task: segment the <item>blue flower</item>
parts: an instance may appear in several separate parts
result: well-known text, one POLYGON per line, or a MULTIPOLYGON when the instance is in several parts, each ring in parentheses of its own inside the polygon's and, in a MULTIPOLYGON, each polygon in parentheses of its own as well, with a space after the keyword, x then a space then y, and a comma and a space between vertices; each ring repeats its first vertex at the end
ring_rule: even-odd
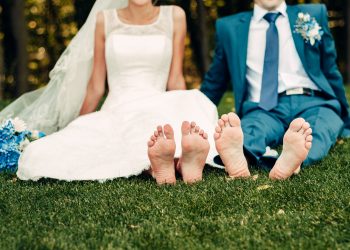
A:
POLYGON ((26 129, 26 126, 24 122, 18 118, 13 119, 15 120, 8 120, 3 123, 0 127, 0 172, 4 171, 8 171, 15 172, 18 167, 18 160, 22 151, 29 142, 44 137, 45 133, 37 131, 32 132, 26 129))

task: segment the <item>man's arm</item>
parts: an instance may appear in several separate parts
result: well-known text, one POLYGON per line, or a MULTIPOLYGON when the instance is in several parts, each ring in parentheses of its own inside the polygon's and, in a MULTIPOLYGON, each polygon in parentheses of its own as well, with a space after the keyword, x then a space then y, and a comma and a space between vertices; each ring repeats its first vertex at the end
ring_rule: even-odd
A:
POLYGON ((220 33, 220 21, 217 21, 216 26, 216 42, 215 55, 212 63, 209 70, 206 74, 200 90, 215 104, 218 105, 221 99, 227 88, 227 83, 229 80, 229 75, 226 57, 225 54, 222 42, 219 35, 220 33))

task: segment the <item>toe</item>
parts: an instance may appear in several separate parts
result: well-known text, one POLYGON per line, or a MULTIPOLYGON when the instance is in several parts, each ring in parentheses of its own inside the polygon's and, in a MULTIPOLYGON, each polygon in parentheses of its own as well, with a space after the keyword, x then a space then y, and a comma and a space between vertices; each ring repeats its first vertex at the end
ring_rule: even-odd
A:
POLYGON ((204 133, 203 136, 204 139, 208 139, 208 134, 206 133, 204 133))
POLYGON ((195 133, 199 133, 200 129, 199 125, 198 127, 197 125, 195 128, 195 133))
POLYGON ((195 122, 191 122, 191 128, 190 132, 193 133, 195 132, 196 124, 195 122))
POLYGON ((164 137, 163 129, 162 126, 158 126, 157 129, 158 133, 160 137, 164 137))
POLYGON ((219 119, 218 124, 221 129, 225 127, 225 122, 221 119, 219 119))
POLYGON ((311 127, 310 123, 306 122, 303 124, 303 128, 305 131, 311 127))
POLYGON ((289 129, 295 132, 298 132, 302 127, 305 122, 306 121, 302 118, 298 118, 294 120, 291 123, 289 128, 291 128, 289 129))
POLYGON ((154 131, 154 135, 156 138, 160 136, 159 135, 158 131, 154 131))
POLYGON ((225 115, 222 115, 221 120, 225 121, 224 122, 224 125, 225 127, 229 127, 230 126, 229 121, 228 115, 227 114, 223 114, 225 115))
POLYGON ((240 126, 240 121, 239 117, 234 113, 232 112, 228 114, 229 124, 233 127, 235 127, 240 126))
POLYGON ((306 142, 305 147, 309 150, 310 150, 312 146, 312 142, 306 142))
POLYGON ((199 132, 200 135, 203 135, 204 134, 204 130, 202 128, 199 132))
POLYGON ((182 124, 182 129, 181 127, 182 135, 187 135, 189 134, 191 129, 191 125, 188 121, 184 121, 182 124))
POLYGON ((313 138, 313 136, 312 135, 308 135, 306 138, 306 142, 312 142, 313 138))
POLYGON ((152 141, 156 141, 157 139, 157 137, 153 135, 152 135, 150 139, 152 141))
POLYGON ((170 127, 172 126, 168 124, 164 126, 164 133, 167 139, 172 140, 174 139, 174 132, 172 127, 170 127))
POLYGON ((310 128, 310 124, 307 122, 305 122, 302 126, 302 127, 299 131, 300 134, 305 134, 306 131, 310 128))
POLYGON ((153 147, 155 143, 155 142, 151 140, 152 141, 148 141, 148 147, 153 147))
POLYGON ((220 138, 221 134, 219 133, 214 133, 214 140, 218 140, 220 138))
POLYGON ((312 134, 312 130, 313 129, 309 128, 304 132, 304 136, 306 137, 312 134))
POLYGON ((222 128, 219 126, 218 125, 215 129, 216 134, 217 133, 221 133, 222 132, 222 128))

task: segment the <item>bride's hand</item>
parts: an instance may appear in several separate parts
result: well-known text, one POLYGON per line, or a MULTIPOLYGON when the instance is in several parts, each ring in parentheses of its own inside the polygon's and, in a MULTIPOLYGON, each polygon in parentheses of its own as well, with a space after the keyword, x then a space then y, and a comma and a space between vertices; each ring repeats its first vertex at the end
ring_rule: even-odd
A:
POLYGON ((106 69, 105 52, 105 41, 104 20, 104 16, 103 12, 98 12, 97 17, 95 35, 95 39, 94 58, 92 74, 88 84, 86 96, 84 102, 80 111, 80 115, 87 114, 93 112, 97 109, 99 103, 105 92, 106 69))

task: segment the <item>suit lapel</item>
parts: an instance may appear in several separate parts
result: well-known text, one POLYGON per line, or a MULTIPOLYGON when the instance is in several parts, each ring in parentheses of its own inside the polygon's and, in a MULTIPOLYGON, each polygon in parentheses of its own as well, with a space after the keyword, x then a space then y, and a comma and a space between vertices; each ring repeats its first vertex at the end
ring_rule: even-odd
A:
POLYGON ((299 12, 301 12, 301 11, 298 6, 288 6, 287 8, 287 12, 289 20, 290 26, 292 33, 293 38, 296 48, 297 51, 305 70, 307 71, 307 67, 305 55, 305 43, 303 39, 300 34, 294 32, 295 29, 294 26, 298 17, 299 12))

